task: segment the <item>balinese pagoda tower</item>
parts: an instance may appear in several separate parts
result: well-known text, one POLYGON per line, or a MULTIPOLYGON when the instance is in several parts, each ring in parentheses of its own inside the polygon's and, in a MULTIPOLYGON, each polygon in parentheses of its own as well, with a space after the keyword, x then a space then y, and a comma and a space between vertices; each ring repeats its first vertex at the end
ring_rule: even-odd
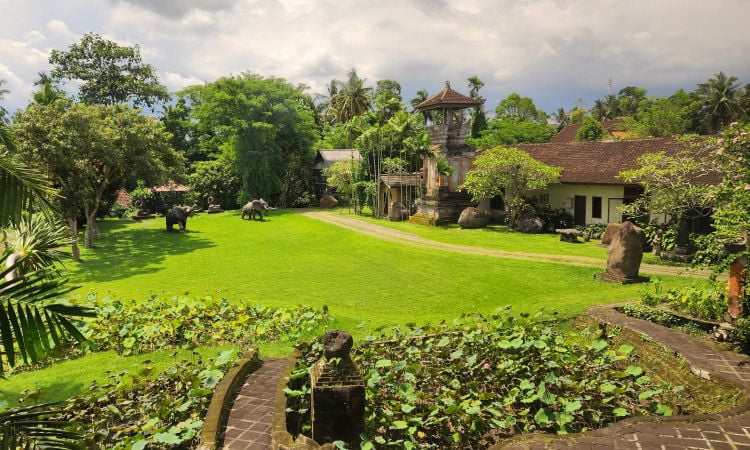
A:
POLYGON ((485 99, 467 97, 452 89, 448 81, 442 90, 414 108, 425 116, 427 130, 434 146, 435 157, 425 157, 423 161, 423 177, 425 185, 425 196, 416 202, 417 213, 409 220, 413 222, 435 224, 455 222, 463 209, 469 206, 475 206, 467 193, 458 191, 458 187, 463 183, 466 173, 471 167, 475 154, 475 148, 466 143, 466 139, 471 133, 470 109, 482 105, 485 99), (437 168, 437 158, 443 158, 453 169, 450 176, 439 175, 437 168))

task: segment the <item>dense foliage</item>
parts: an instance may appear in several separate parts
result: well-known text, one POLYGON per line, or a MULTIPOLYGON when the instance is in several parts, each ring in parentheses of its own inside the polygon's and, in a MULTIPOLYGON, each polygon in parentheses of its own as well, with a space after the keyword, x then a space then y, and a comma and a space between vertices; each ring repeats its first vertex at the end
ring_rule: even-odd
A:
POLYGON ((84 436, 82 444, 89 448, 134 449, 157 448, 194 448, 198 443, 198 438, 213 390, 228 369, 234 365, 237 357, 235 351, 229 350, 219 354, 215 361, 203 362, 197 352, 193 360, 183 360, 153 378, 153 368, 146 362, 133 373, 111 374, 107 383, 90 385, 88 392, 65 401, 59 419, 73 422, 70 428, 84 436))
MULTIPOLYGON (((604 426, 623 417, 652 413, 670 415, 671 409, 664 400, 669 390, 666 386, 656 386, 637 363, 630 345, 612 346, 609 337, 589 329, 564 335, 549 323, 550 316, 518 317, 501 310, 491 316, 471 315, 434 327, 396 329, 378 340, 371 339, 356 349, 355 361, 364 369, 367 393, 365 448, 383 447, 424 448, 485 448, 496 439, 522 433, 538 431, 557 433, 575 432, 604 426)), ((314 360, 321 350, 312 345, 295 372, 304 377, 302 368, 314 360)), ((297 399, 310 394, 298 383, 289 393, 298 406, 305 403, 297 399)))
POLYGON ((125 355, 137 354, 167 348, 194 348, 201 345, 240 344, 246 346, 254 343, 278 340, 296 340, 302 335, 318 329, 333 320, 326 308, 318 311, 306 306, 295 308, 275 308, 231 302, 225 299, 176 297, 169 299, 162 299, 155 296, 147 301, 138 303, 126 303, 108 298, 99 299, 89 295, 85 302, 96 306, 97 319, 87 324, 83 331, 95 348, 100 350, 113 349, 125 355))
POLYGON ((644 289, 640 294, 642 303, 648 306, 665 305, 678 312, 692 316, 700 319, 721 321, 727 305, 726 283, 716 282, 712 285, 688 287, 684 288, 663 290, 660 282, 656 281, 652 283, 651 289, 644 289))
POLYGON ((548 142, 554 134, 554 129, 551 125, 538 123, 531 121, 512 121, 492 119, 487 124, 485 129, 480 132, 478 137, 469 139, 466 141, 478 148, 485 148, 502 145, 512 145, 526 143, 539 143, 548 142))
POLYGON ((255 74, 245 73, 234 77, 224 77, 207 84, 188 88, 183 92, 192 105, 191 119, 196 123, 199 142, 198 146, 210 154, 219 151, 233 161, 241 180, 240 204, 251 198, 262 198, 282 206, 293 204, 296 197, 310 188, 311 178, 309 167, 313 157, 312 146, 315 139, 315 123, 312 112, 308 105, 311 100, 301 87, 295 86, 280 78, 266 78, 255 74))
POLYGON ((241 187, 241 181, 237 171, 229 159, 221 157, 214 160, 195 162, 192 166, 192 172, 188 177, 188 182, 191 188, 188 204, 194 202, 203 207, 207 207, 210 198, 225 209, 233 209, 239 206, 238 198, 241 187))
POLYGON ((576 140, 581 141, 591 141, 600 140, 608 136, 608 133, 599 121, 592 117, 587 116, 583 119, 579 128, 576 134, 576 140))
POLYGON ((459 188, 467 190, 476 200, 487 199, 500 195, 503 199, 511 228, 515 225, 515 219, 520 212, 520 208, 513 206, 515 200, 522 199, 523 194, 529 190, 542 189, 560 179, 562 169, 549 166, 535 159, 525 152, 514 148, 497 147, 483 151, 474 161, 474 168, 466 174, 465 183, 459 188))

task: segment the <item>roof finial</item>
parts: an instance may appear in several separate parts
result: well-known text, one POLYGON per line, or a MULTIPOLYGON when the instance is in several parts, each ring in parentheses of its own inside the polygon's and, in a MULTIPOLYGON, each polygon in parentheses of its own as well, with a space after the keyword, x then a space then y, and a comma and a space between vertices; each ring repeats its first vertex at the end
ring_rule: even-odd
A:
POLYGON ((446 81, 445 84, 446 88, 450 88, 450 81, 446 81))

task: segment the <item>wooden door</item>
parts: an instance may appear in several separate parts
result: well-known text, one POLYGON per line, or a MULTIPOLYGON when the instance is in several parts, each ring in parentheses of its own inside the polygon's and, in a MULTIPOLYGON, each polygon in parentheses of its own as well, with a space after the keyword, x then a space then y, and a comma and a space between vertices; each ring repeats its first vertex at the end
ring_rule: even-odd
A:
POLYGON ((586 226, 586 196, 574 196, 574 221, 575 225, 586 226))

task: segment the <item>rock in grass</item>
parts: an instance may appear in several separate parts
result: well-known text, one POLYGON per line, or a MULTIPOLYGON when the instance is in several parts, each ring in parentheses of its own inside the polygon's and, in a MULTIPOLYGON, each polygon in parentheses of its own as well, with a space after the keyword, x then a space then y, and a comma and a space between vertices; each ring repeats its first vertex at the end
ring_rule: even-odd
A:
POLYGON ((473 207, 467 207, 462 211, 458 220, 458 225, 464 229, 477 229, 486 227, 490 221, 490 217, 473 207))
POLYGON ((544 225, 541 219, 532 213, 525 212, 520 214, 516 221, 516 227, 517 231, 524 233, 535 234, 542 233, 544 225))
POLYGON ((606 273, 615 280, 626 281, 637 281, 643 254, 643 249, 642 245, 643 237, 643 232, 628 221, 624 221, 620 226, 617 232, 612 239, 607 251, 608 255, 606 273))
POLYGON ((338 200, 331 195, 326 195, 320 199, 320 207, 322 208, 329 209, 333 208, 339 204, 338 200))

